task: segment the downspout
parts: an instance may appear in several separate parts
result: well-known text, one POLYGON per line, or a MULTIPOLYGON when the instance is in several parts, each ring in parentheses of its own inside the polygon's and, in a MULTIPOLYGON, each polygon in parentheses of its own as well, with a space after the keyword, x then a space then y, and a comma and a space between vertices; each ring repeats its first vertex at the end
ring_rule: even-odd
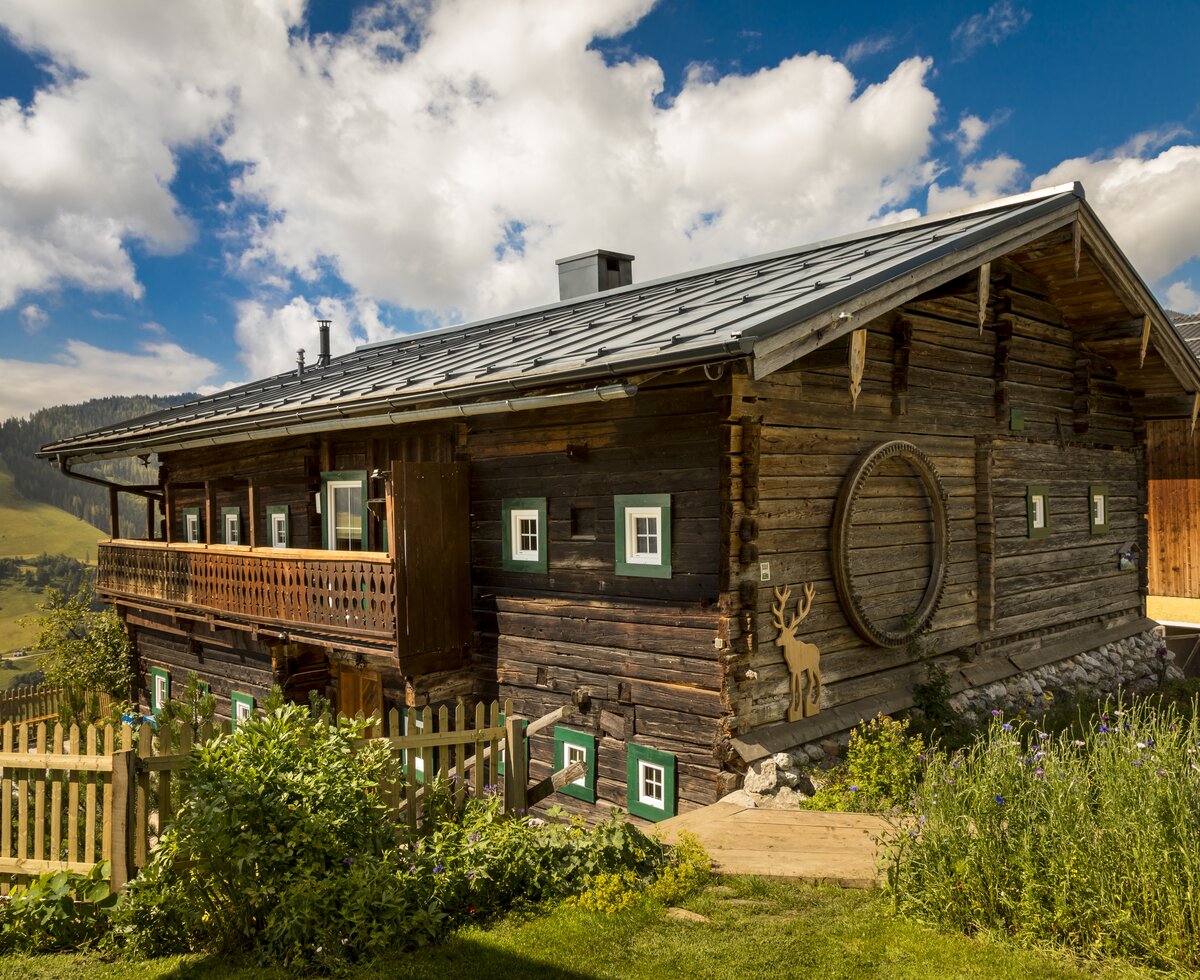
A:
POLYGON ((156 485, 125 485, 87 474, 76 472, 70 468, 69 459, 65 454, 60 452, 55 455, 55 463, 60 472, 71 478, 103 487, 112 492, 123 492, 136 494, 148 498, 162 500, 162 489, 156 485))

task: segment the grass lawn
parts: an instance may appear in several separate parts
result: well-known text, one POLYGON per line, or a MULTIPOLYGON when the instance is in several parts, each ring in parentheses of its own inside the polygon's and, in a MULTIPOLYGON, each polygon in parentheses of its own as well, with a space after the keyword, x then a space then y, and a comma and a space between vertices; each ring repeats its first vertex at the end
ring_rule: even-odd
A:
MULTIPOLYGON (((28 646, 36 637, 37 630, 32 620, 40 615, 38 607, 46 598, 45 594, 32 591, 20 582, 6 581, 0 588, 0 655, 28 646), (28 616, 31 621, 22 626, 19 621, 28 616)), ((25 667, 26 659, 11 662, 18 666, 16 673, 32 668, 25 667)), ((0 689, 8 686, 4 683, 5 673, 0 673, 0 689)))
POLYGON ((0 556, 28 557, 43 554, 64 554, 82 561, 95 561, 98 541, 107 538, 106 533, 54 506, 28 500, 17 493, 12 475, 0 461, 0 556))
MULTIPOLYGON (((891 917, 886 894, 734 878, 691 899, 686 906, 712 920, 706 923, 678 921, 648 907, 606 916, 561 908, 547 915, 512 916, 488 928, 466 928, 441 946, 365 965, 350 975, 359 978, 550 978, 581 980, 588 978, 693 978, 741 980, 764 978, 974 978, 1025 980, 1081 978, 1148 978, 1161 975, 1120 962, 1089 963, 1039 951, 1014 949, 988 941, 940 932, 891 917)), ((210 958, 188 956, 134 964, 65 956, 0 958, 0 978, 109 978, 127 980, 165 980, 169 978, 276 980, 295 975, 284 969, 239 968, 210 958)))

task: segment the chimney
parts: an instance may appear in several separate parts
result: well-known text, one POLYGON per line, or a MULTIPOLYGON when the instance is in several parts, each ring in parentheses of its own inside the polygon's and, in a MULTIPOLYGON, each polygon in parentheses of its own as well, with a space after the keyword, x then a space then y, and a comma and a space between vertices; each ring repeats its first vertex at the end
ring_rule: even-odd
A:
POLYGON ((297 350, 297 377, 303 377, 305 366, 305 350, 301 348, 297 350))
POLYGON ((634 255, 598 249, 557 260, 560 300, 566 300, 632 284, 632 265, 634 255))
POLYGON ((328 365, 330 361, 330 328, 331 320, 327 319, 318 319, 319 333, 319 340, 320 348, 317 363, 317 367, 323 367, 328 365))

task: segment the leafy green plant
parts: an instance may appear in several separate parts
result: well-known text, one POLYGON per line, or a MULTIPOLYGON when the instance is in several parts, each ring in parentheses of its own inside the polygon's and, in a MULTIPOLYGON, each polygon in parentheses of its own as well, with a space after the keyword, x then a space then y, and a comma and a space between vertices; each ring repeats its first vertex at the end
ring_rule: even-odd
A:
POLYGON ((16 885, 0 909, 0 951, 45 952, 78 948, 100 939, 109 930, 111 913, 118 897, 110 892, 108 881, 109 864, 103 861, 86 874, 64 871, 44 873, 27 885, 16 885))
POLYGON ((885 810, 895 806, 907 806, 919 780, 926 747, 921 736, 909 734, 910 722, 906 719, 897 720, 882 714, 854 728, 851 734, 844 765, 830 772, 827 783, 802 805, 809 809, 864 812, 885 810))
POLYGON ((932 754, 912 812, 893 839, 889 880, 900 911, 965 931, 990 930, 1030 944, 1058 944, 1085 955, 1129 956, 1165 969, 1200 966, 1200 724, 1194 704, 1186 716, 1174 707, 1115 703, 1102 705, 1084 731, 1046 732, 1029 720, 1009 721, 997 711, 988 731, 963 752, 932 754))
POLYGON ((191 727, 194 734, 204 723, 213 720, 216 701, 207 686, 201 682, 195 672, 190 672, 184 689, 177 696, 173 696, 159 712, 157 718, 157 723, 160 728, 173 727, 184 725, 191 727))
POLYGON ((75 721, 86 722, 100 716, 99 697, 103 692, 120 700, 128 699, 133 679, 130 663, 130 648, 123 624, 114 610, 97 611, 94 607, 95 596, 89 585, 70 595, 49 589, 47 601, 41 606, 43 613, 37 624, 38 633, 33 649, 47 654, 41 664, 48 684, 64 687, 64 697, 60 707, 60 719, 65 726, 75 721))

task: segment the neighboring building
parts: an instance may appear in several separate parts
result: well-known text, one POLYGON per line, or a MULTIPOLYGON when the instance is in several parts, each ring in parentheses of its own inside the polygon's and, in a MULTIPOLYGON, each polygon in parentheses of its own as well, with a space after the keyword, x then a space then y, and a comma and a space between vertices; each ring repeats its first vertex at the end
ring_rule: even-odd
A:
POLYGON ((246 710, 276 682, 292 697, 327 690, 345 711, 501 695, 531 719, 570 701, 580 709, 570 725, 532 744, 534 776, 575 752, 592 767, 573 804, 623 804, 647 820, 715 800, 738 784, 750 761, 845 730, 879 710, 903 709, 925 670, 921 645, 949 669, 954 690, 975 688, 1145 632, 1146 539, 1145 420, 1189 416, 1200 384, 1200 368, 1074 184, 647 283, 631 284, 629 255, 596 251, 559 263, 566 300, 545 307, 378 344, 305 368, 43 448, 64 471, 92 459, 156 452, 162 465, 158 486, 125 489, 148 500, 158 539, 101 543, 99 588, 123 615, 137 651, 145 699, 153 705, 196 670, 227 711, 246 710))

